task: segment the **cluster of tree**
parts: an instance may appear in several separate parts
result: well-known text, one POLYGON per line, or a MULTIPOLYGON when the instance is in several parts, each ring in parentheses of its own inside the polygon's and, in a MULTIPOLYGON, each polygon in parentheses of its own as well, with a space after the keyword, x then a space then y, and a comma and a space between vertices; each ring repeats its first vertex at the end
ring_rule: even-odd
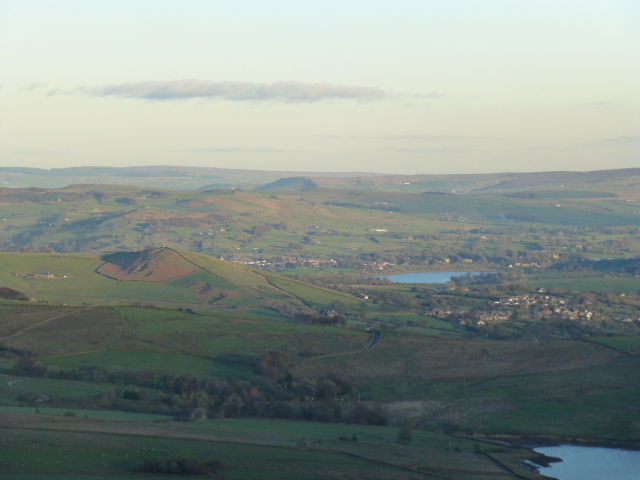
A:
POLYGON ((3 250, 9 252, 34 253, 56 253, 56 250, 48 246, 36 246, 32 244, 22 245, 12 243, 8 243, 3 246, 3 250))
POLYGON ((0 287, 0 298, 4 299, 13 300, 24 301, 28 301, 30 298, 23 293, 13 289, 6 287, 0 287))
POLYGON ((322 325, 346 325, 347 321, 346 317, 340 314, 334 315, 314 315, 306 313, 296 313, 293 317, 295 321, 302 323, 306 323, 322 325))
POLYGON ((250 233, 255 236, 262 237, 267 233, 276 230, 281 231, 285 231, 288 229, 288 225, 283 222, 275 224, 264 224, 253 227, 248 233, 250 233))
POLYGON ((502 194, 503 197, 514 198, 525 198, 529 199, 550 198, 554 199, 561 198, 618 198, 617 194, 610 192, 600 192, 588 190, 568 190, 565 189, 561 190, 551 190, 525 191, 502 194))
POLYGON ((395 283, 386 278, 357 276, 349 275, 321 273, 323 274, 309 275, 299 274, 289 275, 287 276, 309 284, 334 288, 343 286, 358 285, 374 285, 376 286, 391 285, 395 283))
POLYGON ((493 322, 481 327, 471 325, 467 327, 469 336, 502 340, 538 339, 543 338, 550 339, 554 338, 573 339, 583 339, 602 335, 602 331, 594 323, 586 322, 580 322, 572 320, 559 318, 545 320, 524 322, 513 320, 509 320, 502 322, 493 322))
POLYGON ((165 198, 169 196, 168 192, 161 191, 157 190, 142 190, 144 191, 140 191, 139 195, 146 196, 147 198, 154 199, 160 199, 165 198))
POLYGON ((70 192, 58 189, 54 190, 32 187, 23 189, 18 188, 0 189, 0 203, 12 204, 19 203, 38 203, 60 201, 77 203, 86 201, 94 198, 92 194, 83 192, 70 192))
POLYGON ((332 202, 324 202, 324 205, 360 209, 370 209, 381 210, 391 212, 404 213, 407 211, 401 208, 391 205, 377 205, 359 204, 340 202, 332 202))
POLYGON ((135 468, 136 472, 148 474, 177 475, 214 475, 218 473, 223 466, 221 462, 214 460, 203 461, 198 459, 176 458, 177 459, 153 460, 145 460, 142 464, 135 468))
POLYGON ((139 202, 138 201, 135 197, 128 196, 130 197, 123 197, 116 199, 116 202, 123 205, 135 205, 139 202))
MULTIPOLYGON (((295 378, 288 372, 289 357, 281 352, 268 352, 261 356, 255 366, 255 375, 247 381, 234 379, 218 380, 189 374, 176 376, 168 372, 139 371, 119 369, 106 370, 96 367, 85 367, 75 370, 64 371, 24 357, 17 362, 13 374, 26 376, 69 379, 128 385, 126 389, 116 391, 110 398, 92 399, 89 406, 103 405, 108 402, 108 407, 143 412, 178 414, 190 409, 203 409, 209 417, 254 417, 300 419, 315 421, 378 425, 387 425, 387 419, 378 407, 352 401, 355 393, 353 386, 347 381, 333 374, 317 378, 295 378), (131 386, 145 387, 149 390, 131 388, 131 386)), ((59 399, 66 407, 74 400, 59 399)))

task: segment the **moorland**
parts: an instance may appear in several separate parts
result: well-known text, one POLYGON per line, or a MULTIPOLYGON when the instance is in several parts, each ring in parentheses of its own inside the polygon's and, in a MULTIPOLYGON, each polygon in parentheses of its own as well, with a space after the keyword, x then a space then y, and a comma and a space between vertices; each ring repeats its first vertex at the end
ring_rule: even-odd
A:
POLYGON ((519 445, 552 441, 640 448, 640 169, 576 172, 445 176, 252 172, 174 167, 87 169, 0 169, 0 371, 0 470, 5 478, 138 478, 145 475, 206 476, 225 478, 449 478, 461 479, 544 478, 523 461, 537 455, 519 445), (440 284, 403 284, 384 279, 384 275, 424 271, 475 272, 440 284))

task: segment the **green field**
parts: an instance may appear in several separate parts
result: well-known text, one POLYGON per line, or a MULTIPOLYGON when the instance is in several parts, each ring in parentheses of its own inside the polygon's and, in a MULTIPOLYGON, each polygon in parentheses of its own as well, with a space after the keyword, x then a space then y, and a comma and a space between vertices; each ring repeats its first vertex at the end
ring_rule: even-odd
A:
POLYGON ((537 280, 530 280, 529 283, 537 287, 562 289, 567 290, 601 292, 609 290, 622 293, 635 294, 640 290, 640 279, 634 278, 599 277, 595 278, 590 277, 588 278, 553 279, 537 280))
MULTIPOLYGON (((76 479, 98 474, 102 478, 132 478, 133 469, 144 461, 182 458, 220 461, 222 479, 301 479, 383 479, 392 478, 400 480, 430 477, 429 473, 452 475, 461 480, 493 479, 503 469, 484 456, 474 453, 473 442, 448 436, 414 431, 415 439, 410 446, 395 442, 398 429, 315 424, 306 422, 270 422, 244 420, 188 424, 162 423, 134 420, 123 421, 114 419, 57 417, 8 413, 0 422, 0 470, 6 478, 54 478, 58 475, 76 479), (18 423, 29 425, 30 429, 16 429, 18 423), (358 442, 350 441, 355 434, 358 442)), ((522 449, 494 447, 495 455, 524 473, 517 462, 531 454, 522 449)))
POLYGON ((111 350, 97 352, 74 354, 42 359, 43 364, 54 365, 64 370, 68 370, 94 366, 109 369, 117 367, 139 370, 167 370, 177 374, 191 374, 219 378, 234 377, 232 378, 247 379, 252 373, 252 368, 246 365, 230 364, 213 359, 200 357, 191 355, 111 350))
MULTIPOLYGON (((82 398, 88 398, 109 392, 114 389, 113 385, 90 382, 86 382, 56 379, 36 378, 30 378, 15 380, 14 385, 25 389, 43 392, 55 398, 62 397, 71 399, 82 398)), ((13 389, 12 393, 19 393, 18 390, 13 389)))
POLYGON ((626 336, 624 337, 613 337, 597 338, 592 340, 592 341, 617 349, 623 352, 631 354, 635 354, 640 352, 640 336, 626 336))
POLYGON ((129 421, 138 420, 145 420, 149 421, 166 420, 174 418, 170 416, 155 414, 146 414, 126 412, 101 410, 91 410, 72 408, 58 408, 42 406, 34 407, 6 406, 0 406, 0 412, 5 413, 27 414, 31 415, 36 414, 55 416, 63 416, 71 412, 77 417, 96 419, 117 420, 129 421))
POLYGON ((309 325, 280 321, 241 318, 237 316, 197 315, 173 310, 138 307, 120 307, 78 308, 12 303, 8 311, 1 310, 5 316, 10 314, 13 322, 6 327, 8 336, 2 342, 9 348, 29 350, 48 364, 72 369, 93 365, 116 366, 139 369, 169 369, 179 373, 195 373, 209 376, 246 378, 250 374, 253 363, 260 354, 270 350, 281 350, 293 358, 347 351, 367 347, 370 335, 362 330, 329 326, 309 325))
POLYGON ((193 252, 159 249, 157 264, 152 257, 147 270, 160 272, 181 263, 192 272, 180 278, 163 281, 116 280, 96 272, 110 258, 97 255, 26 254, 0 253, 0 282, 4 285, 26 293, 37 300, 76 305, 123 305, 135 303, 148 304, 172 308, 187 307, 193 309, 211 311, 225 307, 235 307, 271 309, 289 305, 293 308, 302 308, 305 300, 320 305, 328 305, 334 302, 358 303, 358 299, 348 295, 290 280, 276 274, 263 272, 193 252), (30 278, 26 276, 45 273, 56 275, 54 279, 30 278), (169 256, 174 257, 169 261, 163 259, 169 256))

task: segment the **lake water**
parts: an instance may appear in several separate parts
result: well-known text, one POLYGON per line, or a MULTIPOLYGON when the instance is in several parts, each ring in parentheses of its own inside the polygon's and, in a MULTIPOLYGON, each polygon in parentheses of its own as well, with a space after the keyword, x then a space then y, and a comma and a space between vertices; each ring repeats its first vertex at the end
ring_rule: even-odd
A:
POLYGON ((553 463, 548 467, 540 467, 539 470, 542 475, 554 477, 560 480, 640 480, 640 451, 635 451, 607 448, 561 445, 550 447, 536 447, 535 451, 551 456, 562 458, 562 462, 553 463))
POLYGON ((486 272, 468 272, 424 272, 400 274, 375 276, 372 278, 386 278, 394 282, 403 283, 447 283, 452 277, 459 276, 463 276, 469 273, 472 275, 478 275, 482 273, 488 273, 486 272))

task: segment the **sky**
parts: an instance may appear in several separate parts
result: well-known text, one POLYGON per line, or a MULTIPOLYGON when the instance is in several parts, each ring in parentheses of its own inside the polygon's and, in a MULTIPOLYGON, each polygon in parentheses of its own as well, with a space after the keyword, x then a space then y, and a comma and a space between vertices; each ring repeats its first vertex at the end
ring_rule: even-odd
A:
POLYGON ((72 1, 0 0, 0 166, 36 167, 178 165, 250 169, 325 172, 353 171, 410 174, 484 173, 571 170, 576 171, 640 167, 640 4, 637 0, 458 0, 350 1, 146 0, 72 1))

